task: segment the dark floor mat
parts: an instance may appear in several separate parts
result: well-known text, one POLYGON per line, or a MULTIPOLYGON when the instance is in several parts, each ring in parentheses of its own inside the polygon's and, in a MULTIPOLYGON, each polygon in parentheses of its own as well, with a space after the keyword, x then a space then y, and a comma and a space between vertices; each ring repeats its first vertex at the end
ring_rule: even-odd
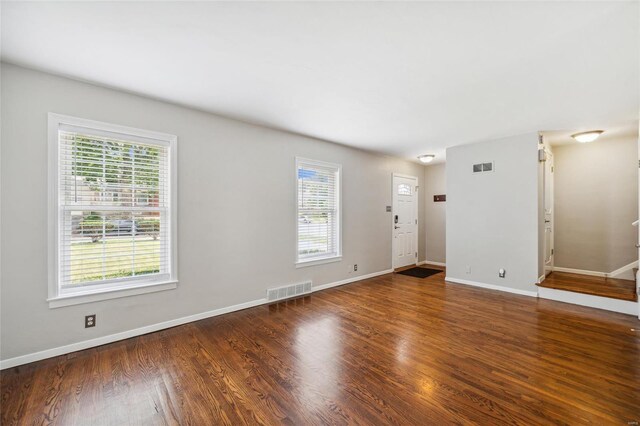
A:
POLYGON ((425 278, 442 272, 444 271, 440 270, 418 267, 414 267, 409 269, 398 272, 400 274, 420 278, 425 278))

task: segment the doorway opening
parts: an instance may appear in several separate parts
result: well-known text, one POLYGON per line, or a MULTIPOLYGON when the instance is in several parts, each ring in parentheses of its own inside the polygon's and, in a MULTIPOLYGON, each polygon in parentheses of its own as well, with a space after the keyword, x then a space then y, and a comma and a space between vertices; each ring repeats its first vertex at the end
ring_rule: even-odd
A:
POLYGON ((541 185, 539 219, 539 296, 627 313, 637 312, 636 271, 638 264, 637 238, 639 230, 632 225, 638 220, 638 121, 606 128, 598 133, 600 137, 588 140, 579 140, 580 129, 542 131, 539 148, 541 185))

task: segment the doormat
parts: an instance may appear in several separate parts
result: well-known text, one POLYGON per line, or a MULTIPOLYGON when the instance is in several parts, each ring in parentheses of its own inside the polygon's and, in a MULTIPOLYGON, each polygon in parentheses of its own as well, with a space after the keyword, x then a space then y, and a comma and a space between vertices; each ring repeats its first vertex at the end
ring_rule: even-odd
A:
POLYGON ((398 272, 400 274, 420 278, 425 278, 442 272, 444 271, 440 270, 418 267, 414 267, 409 269, 398 272))

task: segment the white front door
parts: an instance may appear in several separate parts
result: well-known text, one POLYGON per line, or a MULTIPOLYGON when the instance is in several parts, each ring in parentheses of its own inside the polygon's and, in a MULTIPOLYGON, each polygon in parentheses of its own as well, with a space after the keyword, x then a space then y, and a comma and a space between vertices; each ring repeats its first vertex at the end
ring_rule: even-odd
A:
POLYGON ((418 242, 417 233, 418 235, 417 210, 418 203, 417 190, 417 178, 408 176, 393 174, 393 206, 392 210, 393 244, 393 268, 399 268, 417 263, 418 242))
POLYGON ((553 156, 551 152, 546 151, 546 160, 544 164, 544 212, 545 222, 544 226, 545 236, 545 276, 549 274, 553 271, 554 261, 554 249, 553 216, 554 197, 553 190, 553 177, 554 167, 553 156))

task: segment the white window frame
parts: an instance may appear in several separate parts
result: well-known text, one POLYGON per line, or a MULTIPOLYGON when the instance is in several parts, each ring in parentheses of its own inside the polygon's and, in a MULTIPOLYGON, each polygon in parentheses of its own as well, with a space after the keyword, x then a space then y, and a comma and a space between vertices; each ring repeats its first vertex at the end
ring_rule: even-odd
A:
POLYGON ((295 266, 298 268, 329 263, 342 261, 342 165, 338 164, 300 157, 295 157, 295 211, 295 266), (298 209, 299 203, 299 186, 298 171, 301 164, 315 165, 321 167, 333 168, 337 169, 337 180, 336 184, 337 196, 337 225, 337 251, 335 255, 331 255, 309 259, 299 259, 299 213, 298 209))
POLYGON ((48 217, 48 298, 49 308, 54 308, 168 290, 177 288, 178 280, 177 241, 177 136, 168 134, 134 128, 53 113, 48 113, 48 174, 49 184, 48 217), (169 204, 168 216, 169 272, 169 278, 160 279, 151 277, 147 280, 142 279, 128 280, 109 280, 104 283, 88 286, 73 292, 62 292, 60 288, 59 272, 60 268, 59 251, 60 213, 61 209, 59 197, 59 129, 61 125, 87 128, 87 133, 99 135, 102 133, 111 136, 115 133, 122 135, 123 139, 144 141, 155 140, 160 145, 168 146, 168 196, 169 204))

